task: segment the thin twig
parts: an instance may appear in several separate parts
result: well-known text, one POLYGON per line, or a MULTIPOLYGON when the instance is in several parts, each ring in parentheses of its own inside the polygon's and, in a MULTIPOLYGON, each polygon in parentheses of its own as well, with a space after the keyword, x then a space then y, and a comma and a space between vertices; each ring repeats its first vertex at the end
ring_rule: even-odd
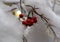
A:
POLYGON ((27 40, 25 36, 23 34, 23 42, 27 42, 27 40))

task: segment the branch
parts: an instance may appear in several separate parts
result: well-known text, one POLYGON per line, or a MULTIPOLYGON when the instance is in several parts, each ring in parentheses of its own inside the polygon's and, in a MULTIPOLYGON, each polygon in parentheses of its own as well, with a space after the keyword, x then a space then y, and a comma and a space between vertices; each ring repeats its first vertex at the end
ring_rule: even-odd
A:
POLYGON ((39 18, 41 18, 43 22, 45 21, 47 25, 47 29, 49 27, 53 33, 54 35, 54 42, 57 37, 56 34, 52 28, 52 26, 55 26, 49 23, 49 19, 44 16, 43 14, 38 14, 40 13, 36 12, 35 7, 29 6, 31 5, 27 5, 25 6, 31 7, 33 12, 37 15, 41 17, 39 18))

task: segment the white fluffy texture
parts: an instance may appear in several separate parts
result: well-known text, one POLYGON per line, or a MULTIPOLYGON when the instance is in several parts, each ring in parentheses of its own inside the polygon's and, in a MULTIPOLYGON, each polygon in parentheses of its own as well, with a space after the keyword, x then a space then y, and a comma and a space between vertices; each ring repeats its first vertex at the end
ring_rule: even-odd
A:
POLYGON ((5 5, 0 2, 0 4, 2 4, 0 8, 0 42, 22 42, 22 35, 23 35, 23 32, 25 28, 21 23, 20 21, 18 21, 18 19, 10 13, 8 13, 8 12, 6 13, 6 9, 9 10, 7 9, 8 7, 4 6, 5 5), (3 6, 4 6, 4 7, 3 6), (5 9, 6 8, 6 9, 5 9))
MULTIPOLYGON (((2 4, 2 5, 0 5, 0 42, 22 42, 22 35, 23 35, 23 31, 24 31, 25 27, 21 24, 21 22, 18 21, 18 19, 15 17, 11 13, 6 13, 6 11, 7 11, 15 7, 17 7, 17 6, 15 6, 13 7, 13 6, 12 7, 9 7, 5 5, 0 0, 0 4, 2 4), (6 8, 8 8, 6 9, 6 8)), ((46 0, 24 0, 25 1, 25 4, 34 6, 34 5, 39 8, 39 10, 37 10, 40 13, 40 12, 43 13, 46 17, 50 19, 50 22, 56 26, 56 28, 53 29, 54 29, 58 37, 60 37, 60 32, 59 31, 60 31, 60 26, 59 25, 60 25, 60 17, 55 14, 49 6, 51 6, 52 7, 52 5, 51 4, 47 4, 48 2, 51 2, 46 0)), ((33 26, 32 27, 27 29, 27 31, 24 32, 28 35, 25 35, 28 41, 28 42, 53 42, 52 39, 50 37, 48 37, 47 33, 45 32, 46 31, 46 27, 45 27, 44 23, 41 22, 41 19, 38 17, 38 23, 33 26), (30 31, 29 33, 28 31, 30 31), (29 29, 31 29, 29 30, 29 29), (30 30, 31 30, 31 31, 30 30)), ((8 0, 8 2, 12 2, 13 1, 13 2, 16 2, 17 0, 8 0)), ((6 1, 6 0, 2 0, 2 1, 6 1)), ((18 0, 19 1, 19 0, 18 0)))
POLYGON ((52 10, 47 3, 49 2, 46 0, 25 0, 25 4, 28 4, 34 6, 34 5, 40 9, 36 11, 39 11, 39 13, 43 13, 46 17, 50 19, 50 23, 51 23, 57 27, 53 28, 55 31, 57 36, 60 37, 60 31, 59 33, 60 29, 60 17, 54 12, 52 10))
POLYGON ((11 2, 19 2, 21 0, 2 0, 0 1, 11 2))

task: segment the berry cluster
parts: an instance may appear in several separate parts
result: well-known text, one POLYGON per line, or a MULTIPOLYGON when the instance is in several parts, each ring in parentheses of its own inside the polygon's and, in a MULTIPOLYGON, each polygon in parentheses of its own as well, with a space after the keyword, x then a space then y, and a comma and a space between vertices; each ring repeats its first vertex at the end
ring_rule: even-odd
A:
POLYGON ((21 13, 21 11, 17 10, 19 11, 14 11, 15 16, 19 18, 22 22, 23 25, 27 26, 31 26, 35 23, 37 22, 37 18, 35 16, 29 17, 28 16, 26 20, 24 17, 24 15, 25 14, 21 13))
POLYGON ((26 26, 31 26, 35 23, 37 22, 37 18, 33 16, 34 17, 28 17, 26 20, 22 21, 22 24, 26 26))

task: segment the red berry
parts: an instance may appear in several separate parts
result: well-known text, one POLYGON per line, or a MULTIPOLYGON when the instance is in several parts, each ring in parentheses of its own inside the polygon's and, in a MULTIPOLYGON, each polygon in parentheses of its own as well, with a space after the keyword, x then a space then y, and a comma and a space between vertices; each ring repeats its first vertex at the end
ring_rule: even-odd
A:
POLYGON ((34 20, 32 19, 29 21, 32 23, 34 23, 34 20))
POLYGON ((35 17, 32 17, 32 18, 34 21, 35 24, 37 21, 37 17, 33 16, 35 17))
POLYGON ((35 22, 35 20, 31 18, 27 18, 29 19, 22 21, 22 25, 23 24, 26 26, 32 26, 35 22))
POLYGON ((22 24, 26 26, 27 26, 27 22, 26 21, 22 21, 22 24))
POLYGON ((26 22, 27 21, 22 21, 22 25, 23 23, 25 26, 26 22))
POLYGON ((34 24, 30 22, 29 21, 28 26, 32 26, 34 24))
POLYGON ((23 18, 24 14, 20 14, 19 17, 22 18, 23 18))
POLYGON ((29 23, 31 22, 31 19, 29 19, 25 20, 29 23))
POLYGON ((27 22, 27 26, 32 26, 34 21, 30 19, 27 19, 26 22, 27 22))
POLYGON ((32 18, 33 20, 37 19, 37 17, 33 16, 32 18))

